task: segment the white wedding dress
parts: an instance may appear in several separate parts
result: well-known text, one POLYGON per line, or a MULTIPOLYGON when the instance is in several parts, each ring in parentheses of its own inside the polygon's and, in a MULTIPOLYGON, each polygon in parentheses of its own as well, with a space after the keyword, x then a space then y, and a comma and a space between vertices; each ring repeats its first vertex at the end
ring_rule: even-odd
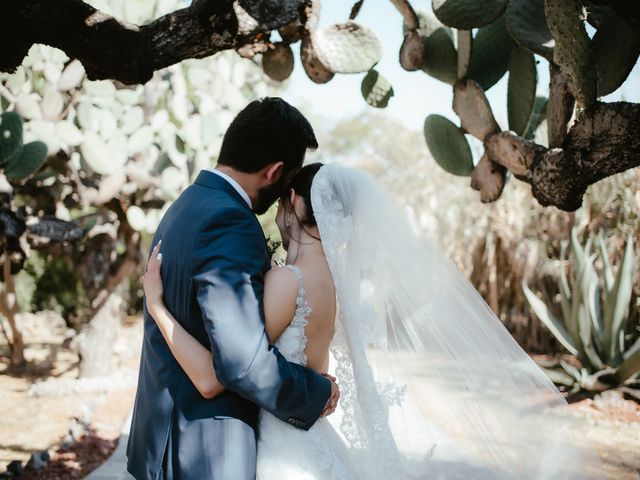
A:
MULTIPOLYGON (((558 390, 520 347, 467 280, 438 248, 417 237, 400 208, 372 177, 359 170, 333 164, 322 166, 313 180, 311 195, 315 218, 336 289, 339 312, 331 345, 332 373, 337 377, 342 396, 335 414, 319 420, 305 433, 262 411, 260 419, 257 466, 257 480, 385 480, 389 479, 462 480, 483 479, 579 480, 602 478, 599 459, 582 435, 579 420, 572 416, 558 390)), ((275 344, 288 360, 305 366, 305 328, 310 311, 299 270, 290 266, 299 278, 296 316, 275 344)))
MULTIPOLYGON (((280 420, 266 411, 261 411, 260 417, 257 468, 257 480, 349 480, 359 478, 348 464, 349 460, 345 455, 346 446, 326 418, 321 418, 307 431, 298 429, 280 420)), ((287 360, 305 366, 307 362, 305 351, 307 342, 305 330, 311 310, 306 298, 301 272, 295 265, 287 265, 298 277, 298 292, 294 319, 281 335, 275 345, 287 360)))

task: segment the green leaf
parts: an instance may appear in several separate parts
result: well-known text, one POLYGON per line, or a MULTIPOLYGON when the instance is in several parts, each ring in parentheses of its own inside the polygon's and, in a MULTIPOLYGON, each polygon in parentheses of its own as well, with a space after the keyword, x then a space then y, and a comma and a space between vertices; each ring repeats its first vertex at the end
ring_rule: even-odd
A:
POLYGON ((9 181, 21 180, 35 173, 43 164, 47 156, 47 146, 42 142, 36 141, 24 145, 22 152, 19 158, 10 162, 5 168, 4 173, 9 181))
POLYGON ((473 161, 471 151, 468 142, 459 127, 443 116, 437 115, 431 115, 426 118, 424 126, 424 133, 427 144, 434 159, 444 170, 452 174, 460 176, 466 176, 470 175, 473 169, 473 161))
POLYGON ((618 89, 627 78, 637 61, 640 54, 640 31, 631 26, 627 21, 613 12, 604 21, 598 29, 591 42, 592 57, 596 68, 597 76, 597 96, 601 97, 609 94, 618 89))
POLYGON ((639 349, 624 360, 618 369, 616 373, 616 380, 619 385, 631 378, 639 372, 640 372, 640 349, 639 349))
POLYGON ((616 359, 620 359, 621 351, 621 335, 623 334, 628 318, 629 306, 633 290, 634 271, 635 265, 633 244, 632 237, 628 238, 624 255, 616 276, 612 289, 605 297, 604 312, 605 338, 605 343, 608 347, 609 362, 616 363, 616 359))
POLYGON ((0 116, 0 166, 4 165, 8 162, 19 157, 22 152, 23 146, 23 121, 21 116, 14 111, 2 113, 0 116))
POLYGON ((381 75, 374 69, 371 69, 363 79, 361 86, 361 92, 363 97, 368 104, 376 108, 386 108, 390 99, 394 94, 391 84, 381 75))
POLYGON ((527 130, 533 113, 536 100, 537 74, 536 62, 532 53, 520 47, 512 50, 509 68, 509 73, 507 97, 507 107, 509 129, 522 136, 527 130))
POLYGON ((613 286, 614 282, 614 277, 609 258, 609 256, 602 232, 601 230, 597 237, 598 244, 600 249, 603 266, 604 280, 605 292, 607 295, 613 286))
POLYGON ((491 22, 503 14, 507 5, 507 0, 433 0, 432 4, 435 15, 446 25, 454 28, 466 30, 483 26, 491 22))
POLYGON ((544 8, 544 0, 510 0, 505 16, 508 30, 517 43, 524 48, 551 60, 555 43, 554 39, 549 29, 545 15, 544 8))
POLYGON ((542 369, 547 376, 554 384, 558 385, 562 385, 570 387, 576 383, 576 380, 571 376, 561 371, 552 369, 542 368, 542 369))
POLYGON ((471 61, 468 77, 478 82, 485 91, 489 89, 503 77, 507 70, 509 65, 511 53, 515 45, 511 36, 507 31, 504 17, 500 17, 499 19, 487 26, 479 29, 474 39, 471 54, 471 61))
POLYGON ((578 351, 574 343, 565 327, 550 311, 543 301, 536 296, 528 287, 524 281, 522 284, 523 291, 527 299, 533 310, 546 327, 550 330, 556 339, 573 355, 577 355, 578 351))

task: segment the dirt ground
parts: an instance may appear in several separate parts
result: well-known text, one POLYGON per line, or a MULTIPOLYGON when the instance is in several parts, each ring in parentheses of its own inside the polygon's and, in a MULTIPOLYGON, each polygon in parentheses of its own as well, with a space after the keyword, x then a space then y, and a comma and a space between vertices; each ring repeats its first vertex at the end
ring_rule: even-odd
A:
MULTIPOLYGON (((54 464, 45 471, 19 477, 26 479, 36 478, 45 480, 82 478, 106 459, 115 447, 120 430, 133 402, 142 332, 140 318, 132 318, 121 328, 117 344, 116 370, 109 377, 88 383, 76 382, 78 355, 62 344, 64 337, 70 335, 61 324, 50 329, 50 318, 46 322, 34 321, 25 331, 26 351, 29 367, 26 374, 14 375, 8 372, 7 347, 0 342, 0 460, 0 473, 13 460, 27 461, 33 451, 49 450, 54 464), (72 427, 84 422, 88 424, 89 430, 70 448, 60 448, 72 427)), ((576 401, 569 407, 588 424, 586 440, 596 447, 603 461, 603 468, 607 478, 625 480, 640 480, 640 405, 613 392, 594 398, 576 401)))
POLYGON ((139 318, 131 318, 121 327, 116 345, 115 371, 110 376, 77 382, 79 357, 73 350, 63 345, 63 338, 72 334, 54 318, 53 325, 38 321, 28 324, 24 332, 28 365, 26 373, 14 374, 8 370, 7 345, 0 342, 0 405, 0 473, 12 460, 20 460, 25 464, 32 452, 48 450, 52 459, 52 465, 44 471, 21 475, 23 479, 37 478, 45 480, 81 478, 101 464, 115 448, 123 423, 132 407, 141 341, 141 323, 139 318), (77 438, 73 445, 68 444, 70 429, 77 438))

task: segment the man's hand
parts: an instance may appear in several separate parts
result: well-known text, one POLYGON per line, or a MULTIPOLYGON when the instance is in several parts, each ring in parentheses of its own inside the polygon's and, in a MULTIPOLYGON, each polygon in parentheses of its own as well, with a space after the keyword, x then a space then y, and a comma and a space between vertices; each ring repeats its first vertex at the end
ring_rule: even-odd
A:
POLYGON ((338 386, 336 382, 336 378, 328 373, 322 373, 320 374, 331 381, 331 394, 323 411, 320 417, 325 417, 332 414, 336 410, 337 406, 340 396, 340 391, 338 386))

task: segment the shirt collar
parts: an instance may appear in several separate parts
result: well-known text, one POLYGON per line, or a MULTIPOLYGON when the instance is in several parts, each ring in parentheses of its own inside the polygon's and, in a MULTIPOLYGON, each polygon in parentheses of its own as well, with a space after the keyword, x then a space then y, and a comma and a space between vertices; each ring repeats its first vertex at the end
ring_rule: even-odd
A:
POLYGON ((252 209, 252 201, 247 193, 237 181, 230 176, 221 171, 214 168, 207 168, 206 170, 211 172, 221 177, 227 181, 241 196, 250 208, 252 209))

